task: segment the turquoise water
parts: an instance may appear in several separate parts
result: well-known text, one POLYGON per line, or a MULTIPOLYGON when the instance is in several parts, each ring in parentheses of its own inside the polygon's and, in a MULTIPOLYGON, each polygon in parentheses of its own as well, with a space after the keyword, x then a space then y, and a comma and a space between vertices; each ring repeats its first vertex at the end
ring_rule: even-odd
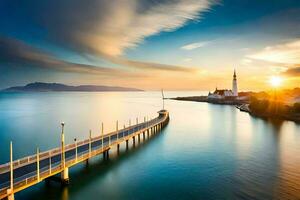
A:
MULTIPOLYGON (((300 199, 300 126, 293 122, 283 121, 265 120, 252 117, 245 113, 240 112, 232 106, 223 106, 204 103, 172 101, 165 101, 165 106, 170 112, 170 122, 160 135, 125 152, 123 144, 120 156, 113 150, 108 161, 103 161, 101 156, 94 159, 88 164, 83 163, 71 169, 69 187, 64 187, 52 182, 48 185, 43 182, 22 192, 16 194, 16 199, 28 200, 43 199, 47 200, 54 199, 72 200, 91 199, 265 199, 300 199)), ((64 121, 66 125, 66 142, 71 142, 76 138, 80 140, 88 137, 89 128, 94 135, 100 134, 100 126, 103 121, 105 132, 115 130, 115 121, 119 120, 120 126, 124 124, 128 125, 130 118, 133 124, 137 116, 142 121, 144 116, 155 117, 162 104, 159 92, 127 92, 113 93, 58 93, 0 94, 0 159, 1 163, 7 162, 9 158, 9 140, 14 141, 14 159, 27 155, 33 154, 37 146, 44 150, 58 146, 60 135, 60 122, 64 121)), ((199 95, 199 92, 166 92, 166 96, 180 96, 199 95)))

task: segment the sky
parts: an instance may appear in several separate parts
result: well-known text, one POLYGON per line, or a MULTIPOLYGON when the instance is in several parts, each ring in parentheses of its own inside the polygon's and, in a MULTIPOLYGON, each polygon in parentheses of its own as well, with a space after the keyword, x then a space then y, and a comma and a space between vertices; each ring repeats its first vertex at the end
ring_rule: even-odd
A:
POLYGON ((236 68, 239 90, 265 90, 270 88, 268 81, 270 77, 277 76, 283 77, 283 88, 300 87, 300 0, 113 0, 45 0, 41 1, 29 0, 24 1, 16 0, 0 0, 0 89, 12 86, 21 85, 33 82, 55 82, 73 85, 87 84, 132 87, 148 90, 201 90, 208 91, 216 88, 231 88, 233 70, 236 68))

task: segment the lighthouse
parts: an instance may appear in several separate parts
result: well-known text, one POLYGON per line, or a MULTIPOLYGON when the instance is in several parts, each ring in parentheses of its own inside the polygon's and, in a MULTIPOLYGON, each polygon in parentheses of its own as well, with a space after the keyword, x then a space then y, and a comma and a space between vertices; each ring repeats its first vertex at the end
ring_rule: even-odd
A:
POLYGON ((232 90, 233 96, 236 96, 237 98, 238 94, 237 80, 236 77, 236 71, 234 70, 233 78, 232 85, 232 90))
POLYGON ((217 87, 213 93, 209 92, 207 98, 210 99, 224 99, 228 97, 232 98, 233 96, 234 98, 238 97, 238 89, 237 84, 236 71, 234 70, 232 85, 232 89, 231 90, 227 89, 218 89, 217 87))

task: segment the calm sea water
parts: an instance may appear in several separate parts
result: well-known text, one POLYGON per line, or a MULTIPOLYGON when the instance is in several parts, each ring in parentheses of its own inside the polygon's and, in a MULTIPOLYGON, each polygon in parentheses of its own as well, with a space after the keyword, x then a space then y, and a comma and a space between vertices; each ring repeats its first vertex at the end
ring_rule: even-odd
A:
MULTIPOLYGON (((126 152, 123 146, 119 156, 113 151, 108 161, 103 161, 101 156, 92 160, 89 164, 83 163, 71 169, 69 187, 62 187, 56 183, 47 184, 43 182, 22 192, 16 194, 16 200, 44 200, 121 199, 259 199, 300 199, 300 125, 293 122, 265 120, 252 117, 245 113, 240 112, 232 106, 213 105, 205 103, 172 101, 165 101, 165 106, 170 112, 170 122, 160 135, 126 152)), ((37 146, 44 150, 58 146, 60 135, 60 122, 64 121, 66 125, 66 142, 71 142, 76 138, 80 140, 88 137, 89 128, 94 135, 100 134, 100 123, 104 122, 105 132, 115 129, 115 121, 119 119, 119 124, 128 124, 129 119, 134 123, 137 116, 142 121, 144 116, 155 117, 162 104, 159 92, 112 92, 110 93, 62 93, 0 94, 0 159, 1 163, 9 161, 9 141, 12 140, 14 145, 14 157, 17 158, 34 153, 37 146)), ((199 92, 166 92, 166 96, 178 96, 199 95, 199 92)))

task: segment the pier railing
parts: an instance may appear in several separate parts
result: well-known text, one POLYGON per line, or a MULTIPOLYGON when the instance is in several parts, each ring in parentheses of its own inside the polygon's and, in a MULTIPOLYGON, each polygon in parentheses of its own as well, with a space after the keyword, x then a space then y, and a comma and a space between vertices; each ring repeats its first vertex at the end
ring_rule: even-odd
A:
POLYGON ((144 140, 147 134, 148 139, 152 135, 157 133, 169 122, 169 113, 165 110, 160 110, 157 118, 133 125, 119 130, 117 122, 116 130, 108 134, 103 134, 103 124, 101 134, 93 138, 90 131, 90 138, 80 141, 76 141, 72 144, 64 145, 64 132, 62 128, 62 143, 61 147, 55 148, 41 153, 37 148, 37 153, 34 155, 12 161, 12 143, 11 146, 11 162, 0 165, 0 199, 12 196, 17 192, 36 184, 43 180, 55 175, 61 173, 62 181, 69 181, 68 173, 68 169, 73 166, 88 159, 103 153, 104 156, 108 154, 109 149, 113 146, 117 146, 118 150, 121 143, 125 141, 127 148, 129 139, 133 139, 134 146, 135 144, 136 135, 139 141, 142 134, 144 140))

